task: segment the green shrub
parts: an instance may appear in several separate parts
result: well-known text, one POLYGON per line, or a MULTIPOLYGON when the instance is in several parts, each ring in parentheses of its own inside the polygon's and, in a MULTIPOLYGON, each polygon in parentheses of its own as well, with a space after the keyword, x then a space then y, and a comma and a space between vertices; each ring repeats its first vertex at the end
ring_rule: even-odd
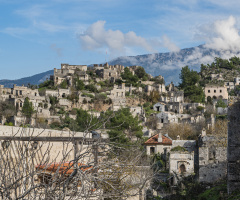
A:
POLYGON ((11 122, 7 123, 6 121, 4 124, 4 125, 11 126, 13 126, 13 123, 11 122))
POLYGON ((174 152, 175 151, 187 151, 186 148, 179 146, 177 146, 173 148, 170 150, 174 152))
POLYGON ((63 80, 60 85, 60 88, 65 89, 67 89, 68 85, 66 80, 63 80))
POLYGON ((108 96, 104 93, 99 93, 101 94, 96 94, 95 97, 96 100, 105 100, 107 97, 108 96))
POLYGON ((87 97, 94 98, 94 95, 87 93, 82 93, 81 97, 82 96, 85 97, 83 96, 87 97))
POLYGON ((204 110, 204 107, 200 106, 197 106, 197 111, 201 111, 204 110))

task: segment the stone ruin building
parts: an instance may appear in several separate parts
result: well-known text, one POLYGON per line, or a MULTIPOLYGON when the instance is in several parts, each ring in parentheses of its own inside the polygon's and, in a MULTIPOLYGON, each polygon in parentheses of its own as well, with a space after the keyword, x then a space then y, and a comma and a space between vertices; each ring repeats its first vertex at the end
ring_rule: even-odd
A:
POLYGON ((120 65, 110 65, 107 63, 103 65, 94 65, 94 68, 95 72, 101 79, 106 80, 111 80, 113 83, 116 79, 120 78, 122 72, 124 72, 124 66, 120 65))
POLYGON ((201 182, 206 182, 211 183, 217 181, 221 179, 226 178, 227 172, 227 137, 210 135, 206 135, 206 131, 204 129, 202 133, 199 137, 198 143, 199 147, 198 151, 199 157, 199 174, 198 174, 200 183, 201 182))
POLYGON ((213 85, 206 85, 205 90, 204 88, 206 101, 208 98, 215 99, 228 99, 228 95, 227 88, 225 86, 221 87, 223 86, 213 85))
POLYGON ((50 76, 50 80, 54 81, 54 85, 56 85, 61 84, 63 80, 66 80, 68 84, 68 85, 72 85, 72 75, 76 74, 75 73, 79 75, 81 80, 88 81, 88 74, 86 73, 87 69, 87 65, 77 65, 61 64, 61 69, 58 69, 54 68, 54 75, 52 76, 50 76))

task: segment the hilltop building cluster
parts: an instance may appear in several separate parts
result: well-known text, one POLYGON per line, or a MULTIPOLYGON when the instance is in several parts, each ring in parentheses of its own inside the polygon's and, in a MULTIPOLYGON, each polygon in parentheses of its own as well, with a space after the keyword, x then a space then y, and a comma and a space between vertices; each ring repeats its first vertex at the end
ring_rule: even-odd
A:
MULTIPOLYGON (((222 74, 211 74, 211 80, 224 82, 225 84, 207 83, 203 89, 205 96, 205 102, 193 102, 186 99, 184 91, 175 86, 173 83, 166 85, 162 76, 154 77, 146 73, 142 73, 142 67, 138 66, 125 67, 121 65, 110 65, 107 63, 103 65, 93 65, 91 68, 86 65, 77 65, 61 64, 61 69, 54 68, 54 74, 47 80, 37 88, 31 87, 13 85, 13 88, 6 88, 0 84, 0 101, 13 106, 14 112, 10 108, 1 110, 0 121, 2 125, 25 126, 27 123, 29 127, 47 128, 51 128, 53 124, 61 124, 66 116, 74 120, 78 117, 75 110, 80 109, 86 111, 91 115, 101 120, 102 114, 109 111, 116 112, 124 108, 128 108, 133 117, 138 120, 142 129, 143 136, 148 138, 143 144, 147 155, 151 155, 158 154, 164 157, 166 164, 165 168, 169 170, 171 184, 175 185, 181 175, 187 176, 195 174, 200 182, 214 182, 227 176, 227 134, 215 135, 217 122, 218 118, 225 118, 228 112, 227 108, 230 103, 233 103, 233 98, 229 96, 229 92, 239 86, 240 81, 240 77, 235 77, 233 82, 225 82, 222 74), (195 130, 194 135, 183 136, 185 129, 170 129, 174 127, 188 126, 195 130), (27 106, 30 111, 26 111, 27 106)), ((108 138, 107 129, 103 128, 95 131, 99 137, 104 137, 108 138)), ((129 138, 133 141, 139 140, 135 135, 129 138)), ((70 131, 70 126, 64 131, 70 131)), ((234 102, 239 97, 235 96, 234 102)), ((11 131, 8 127, 6 130, 11 131)), ((4 126, 0 127, 4 130, 4 126)))

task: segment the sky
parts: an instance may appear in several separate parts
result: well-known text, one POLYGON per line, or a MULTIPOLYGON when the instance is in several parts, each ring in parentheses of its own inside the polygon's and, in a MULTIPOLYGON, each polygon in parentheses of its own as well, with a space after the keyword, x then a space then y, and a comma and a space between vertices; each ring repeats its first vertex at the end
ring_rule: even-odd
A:
POLYGON ((239 33, 240 23, 240 5, 237 0, 124 0, 13 0, 0 0, 0 79, 16 79, 29 76, 56 68, 60 68, 61 63, 66 63, 79 65, 101 63, 105 62, 120 56, 131 56, 161 52, 176 52, 184 48, 193 47, 203 44, 209 48, 239 51, 240 45, 240 37, 239 33))

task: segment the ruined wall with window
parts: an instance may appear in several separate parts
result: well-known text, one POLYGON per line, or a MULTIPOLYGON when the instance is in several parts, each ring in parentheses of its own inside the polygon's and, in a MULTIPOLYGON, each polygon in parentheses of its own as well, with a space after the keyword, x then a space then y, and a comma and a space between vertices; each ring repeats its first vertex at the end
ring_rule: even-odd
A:
POLYGON ((220 99, 218 98, 224 99, 228 99, 228 94, 227 89, 224 85, 223 87, 221 86, 207 85, 205 88, 205 98, 208 99, 206 98, 211 97, 211 99, 220 99))
POLYGON ((226 178, 227 172, 227 137, 216 136, 210 135, 201 135, 198 142, 199 144, 199 181, 202 182, 214 182, 220 179, 225 178, 226 178))

